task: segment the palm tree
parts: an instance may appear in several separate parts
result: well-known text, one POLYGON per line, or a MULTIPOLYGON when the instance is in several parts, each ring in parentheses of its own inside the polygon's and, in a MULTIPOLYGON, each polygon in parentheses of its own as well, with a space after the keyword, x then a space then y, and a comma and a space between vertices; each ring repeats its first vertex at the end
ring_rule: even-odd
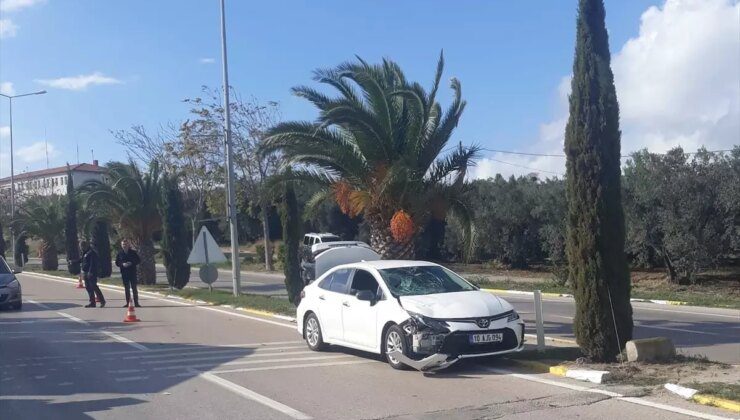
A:
POLYGON ((21 232, 21 236, 28 236, 40 240, 39 255, 42 261, 42 271, 53 271, 58 269, 58 254, 59 246, 63 241, 65 229, 65 199, 56 195, 50 197, 36 197, 30 199, 20 207, 18 217, 14 222, 17 230, 21 232))
POLYGON ((330 97, 312 88, 301 86, 293 89, 293 93, 312 102, 320 110, 317 122, 287 122, 276 125, 269 131, 262 153, 281 152, 289 164, 297 166, 289 178, 309 180, 325 187, 308 203, 312 205, 332 197, 345 214, 353 217, 361 214, 370 227, 371 246, 385 258, 409 258, 414 256, 414 240, 431 219, 444 221, 449 213, 458 218, 465 230, 466 250, 472 249, 473 228, 470 213, 460 198, 466 189, 465 175, 478 153, 478 148, 459 145, 446 154, 446 147, 465 107, 465 101, 461 99, 461 86, 457 78, 450 79, 454 97, 452 103, 444 113, 436 98, 444 66, 444 56, 440 55, 432 88, 428 93, 420 84, 409 82, 396 62, 385 59, 380 65, 371 65, 358 57, 357 61, 344 63, 332 69, 315 71, 314 80, 332 87, 340 93, 339 97, 330 97))
POLYGON ((142 172, 132 160, 127 164, 116 162, 108 164, 108 180, 104 182, 95 180, 86 182, 79 190, 86 196, 87 207, 99 215, 103 215, 115 225, 120 234, 130 237, 140 256, 141 263, 137 268, 138 280, 144 284, 154 284, 156 280, 155 253, 153 235, 161 229, 162 222, 158 209, 158 205, 161 195, 162 178, 158 163, 154 160, 146 173, 142 172))

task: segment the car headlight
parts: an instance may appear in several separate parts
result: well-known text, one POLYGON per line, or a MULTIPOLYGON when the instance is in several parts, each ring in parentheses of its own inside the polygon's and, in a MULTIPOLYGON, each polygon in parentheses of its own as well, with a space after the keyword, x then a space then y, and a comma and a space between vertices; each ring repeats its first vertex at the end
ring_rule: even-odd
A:
POLYGON ((449 332, 449 326, 446 322, 427 317, 420 314, 408 311, 411 318, 404 326, 404 331, 409 335, 421 330, 428 330, 440 332, 449 332))
POLYGON ((510 313, 507 319, 507 322, 511 322, 520 319, 520 317, 518 313, 514 310, 513 310, 511 314, 510 313))

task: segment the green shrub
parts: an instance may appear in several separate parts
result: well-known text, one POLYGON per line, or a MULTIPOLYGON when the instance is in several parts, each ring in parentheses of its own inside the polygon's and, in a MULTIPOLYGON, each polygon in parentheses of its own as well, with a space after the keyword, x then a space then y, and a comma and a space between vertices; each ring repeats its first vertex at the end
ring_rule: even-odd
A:
POLYGON ((263 244, 259 244, 255 246, 256 252, 256 261, 263 264, 265 263, 265 248, 263 244))

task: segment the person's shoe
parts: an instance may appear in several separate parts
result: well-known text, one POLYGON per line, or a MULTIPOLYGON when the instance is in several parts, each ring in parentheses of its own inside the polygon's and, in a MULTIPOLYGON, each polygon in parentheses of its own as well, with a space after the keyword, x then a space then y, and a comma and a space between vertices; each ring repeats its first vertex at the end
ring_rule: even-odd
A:
POLYGON ((106 303, 106 301, 104 300, 100 302, 100 307, 103 308, 105 307, 106 303))
POLYGON ((126 308, 130 305, 127 303, 125 304, 121 307, 126 308))
POLYGON ((90 304, 83 306, 86 308, 94 308, 96 307, 95 303, 90 303, 90 304))
POLYGON ((134 306, 138 308, 139 308, 143 307, 138 303, 134 303, 136 304, 134 306))

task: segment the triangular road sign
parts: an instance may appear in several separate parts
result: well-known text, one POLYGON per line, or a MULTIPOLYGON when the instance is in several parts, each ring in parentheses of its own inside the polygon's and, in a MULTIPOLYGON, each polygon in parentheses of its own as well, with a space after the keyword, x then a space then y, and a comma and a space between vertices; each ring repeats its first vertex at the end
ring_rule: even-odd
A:
POLYGON ((221 250, 213 237, 205 226, 203 226, 200 231, 187 261, 188 264, 209 264, 213 263, 226 262, 227 258, 221 250))

